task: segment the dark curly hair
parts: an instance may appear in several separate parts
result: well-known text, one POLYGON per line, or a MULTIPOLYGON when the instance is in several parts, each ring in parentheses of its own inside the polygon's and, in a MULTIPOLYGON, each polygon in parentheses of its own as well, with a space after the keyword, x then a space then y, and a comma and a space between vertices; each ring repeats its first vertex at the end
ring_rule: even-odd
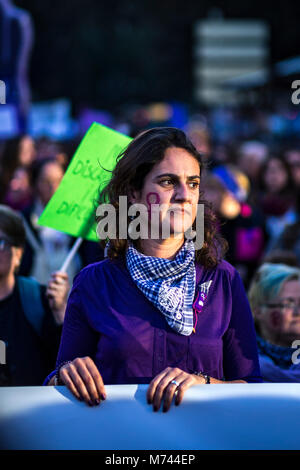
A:
POLYGON ((17 212, 8 206, 0 204, 0 229, 9 240, 13 246, 18 247, 24 248, 26 241, 26 234, 25 229, 21 215, 17 212))
MULTIPOLYGON (((129 196, 133 188, 138 191, 142 189, 146 175, 149 173, 156 164, 163 160, 166 150, 171 147, 176 147, 184 149, 197 159, 201 170, 204 166, 201 155, 187 137, 184 132, 176 128, 168 127, 161 127, 147 130, 141 133, 134 138, 123 152, 118 156, 116 165, 112 172, 112 176, 109 182, 99 193, 99 198, 98 203, 101 204, 108 202, 113 205, 116 211, 117 228, 118 227, 119 217, 119 196, 129 196)), ((214 268, 222 259, 227 249, 227 241, 221 237, 218 231, 218 222, 210 204, 202 198, 203 194, 200 192, 198 204, 204 204, 204 242, 202 248, 196 251, 196 261, 207 268, 214 268)), ((126 251, 128 244, 128 240, 118 238, 118 229, 116 239, 109 240, 108 257, 112 259, 125 256, 126 251)), ((100 243, 104 247, 106 243, 103 239, 100 243)), ((103 217, 96 217, 98 223, 103 217)))

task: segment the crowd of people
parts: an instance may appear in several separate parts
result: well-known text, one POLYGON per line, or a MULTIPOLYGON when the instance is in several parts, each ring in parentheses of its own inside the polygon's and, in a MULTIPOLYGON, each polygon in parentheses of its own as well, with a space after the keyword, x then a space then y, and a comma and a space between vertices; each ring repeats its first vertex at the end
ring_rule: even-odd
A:
MULTIPOLYGON (((0 339, 6 343, 6 364, 0 364, 0 385, 41 385, 50 372, 49 383, 65 383, 79 399, 96 404, 105 397, 105 383, 149 383, 148 402, 158 409, 164 393, 166 411, 176 390, 179 404, 186 388, 195 384, 235 381, 300 382, 300 368, 295 360, 293 342, 300 338, 300 144, 294 142, 266 139, 227 138, 215 141, 208 128, 192 122, 176 134, 168 127, 156 128, 156 133, 150 129, 132 128, 133 143, 117 165, 111 179, 116 183, 108 189, 111 196, 117 186, 132 195, 128 188, 136 187, 137 201, 144 200, 141 194, 147 186, 148 177, 156 169, 172 171, 178 176, 178 183, 172 183, 173 197, 182 203, 184 189, 180 174, 201 168, 201 180, 197 200, 206 200, 207 224, 214 222, 205 233, 207 245, 196 257, 196 286, 201 278, 203 292, 207 297, 210 281, 215 282, 215 302, 206 306, 214 315, 214 326, 198 315, 198 332, 190 337, 181 332, 181 326, 169 315, 164 302, 154 303, 157 289, 154 272, 164 272, 166 277, 177 270, 183 292, 189 289, 188 270, 179 273, 188 262, 192 248, 185 242, 179 246, 169 243, 163 249, 149 245, 129 244, 121 250, 121 244, 110 244, 108 259, 104 258, 104 247, 96 243, 85 241, 65 274, 59 271, 74 240, 68 235, 37 224, 38 217, 57 188, 72 158, 76 144, 63 145, 46 138, 35 140, 27 134, 2 142, 0 158, 0 339), (155 145, 161 154, 154 160, 151 145, 155 145), (143 150, 144 161, 140 171, 141 160, 135 152, 143 150), (169 148, 179 148, 183 153, 177 157, 169 148), (121 265, 114 265, 114 258, 123 257, 121 265), (93 379, 91 387, 87 386, 86 374, 93 379), (144 279, 148 287, 143 289, 139 279, 144 279), (152 329, 160 332, 154 341, 152 329), (148 272, 145 266, 151 257, 151 264, 148 272), (158 258, 168 262, 155 265, 158 258), (158 129, 169 129, 164 136, 158 129), (212 256, 213 246, 219 256, 212 256), (100 309, 103 319, 96 319, 100 309), (159 345, 163 338, 167 346, 159 345)), ((189 310, 185 305, 181 314, 187 318, 184 328, 188 326, 189 310)))

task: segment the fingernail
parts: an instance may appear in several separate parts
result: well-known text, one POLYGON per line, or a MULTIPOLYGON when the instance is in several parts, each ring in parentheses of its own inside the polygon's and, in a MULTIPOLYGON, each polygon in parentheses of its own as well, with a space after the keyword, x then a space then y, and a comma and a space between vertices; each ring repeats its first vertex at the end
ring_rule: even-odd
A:
POLYGON ((89 406, 93 406, 94 404, 90 399, 88 402, 89 406))
POLYGON ((153 407, 154 412, 157 412, 158 411, 158 407, 156 406, 153 407))
POLYGON ((100 403, 100 399, 99 398, 94 400, 94 403, 97 407, 100 403))
POLYGON ((102 400, 105 400, 106 398, 106 394, 102 393, 100 396, 102 400))

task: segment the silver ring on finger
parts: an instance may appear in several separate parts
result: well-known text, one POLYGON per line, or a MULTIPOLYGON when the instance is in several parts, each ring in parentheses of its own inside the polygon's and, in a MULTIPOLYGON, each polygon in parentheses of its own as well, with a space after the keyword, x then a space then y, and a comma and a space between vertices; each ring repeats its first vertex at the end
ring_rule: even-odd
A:
POLYGON ((178 387, 180 385, 179 382, 175 381, 177 380, 173 380, 169 383, 172 384, 173 384, 177 386, 178 387))

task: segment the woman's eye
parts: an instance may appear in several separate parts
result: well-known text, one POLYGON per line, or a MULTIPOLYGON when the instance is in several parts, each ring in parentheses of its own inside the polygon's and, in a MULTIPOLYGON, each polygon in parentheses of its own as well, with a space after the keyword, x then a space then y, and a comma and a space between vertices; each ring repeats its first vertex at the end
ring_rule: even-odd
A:
MULTIPOLYGON (((167 179, 160 181, 160 183, 163 187, 164 186, 174 185, 176 183, 171 179, 167 179)), ((195 182, 189 182, 188 185, 191 189, 197 189, 199 186, 199 182, 197 181, 193 181, 195 182)))
POLYGON ((166 186, 172 184, 172 180, 170 179, 166 179, 168 180, 162 180, 160 183, 164 186, 166 186))
POLYGON ((193 182, 189 183, 192 189, 195 189, 199 187, 199 182, 193 182))

